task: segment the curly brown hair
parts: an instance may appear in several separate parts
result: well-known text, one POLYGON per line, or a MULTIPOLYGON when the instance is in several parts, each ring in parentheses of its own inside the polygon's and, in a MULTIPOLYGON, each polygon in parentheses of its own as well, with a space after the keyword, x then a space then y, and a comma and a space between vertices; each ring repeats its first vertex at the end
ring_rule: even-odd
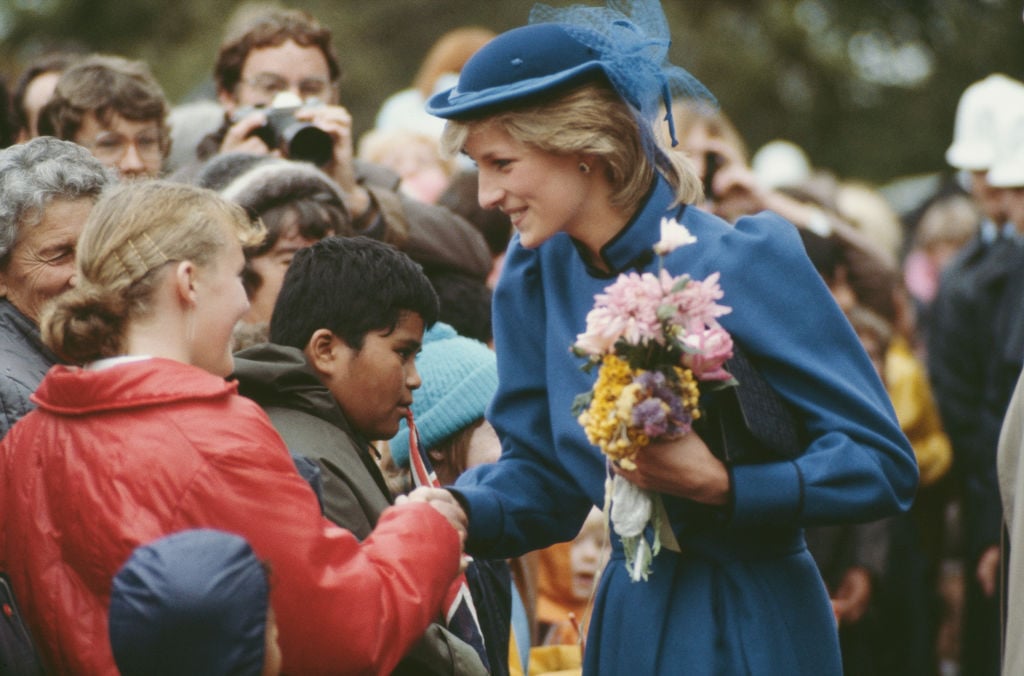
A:
POLYGON ((218 91, 233 94, 240 81, 244 65, 251 51, 255 49, 279 46, 290 39, 302 47, 316 47, 322 52, 327 62, 331 81, 336 83, 342 75, 336 52, 333 47, 331 32, 308 13, 300 10, 276 9, 268 11, 245 23, 241 31, 227 37, 220 47, 214 70, 214 76, 218 91))
POLYGON ((162 131, 166 132, 166 119, 169 109, 165 94, 145 62, 135 61, 112 55, 94 54, 66 69, 58 81, 51 99, 42 109, 39 116, 39 134, 53 136, 66 140, 74 140, 86 115, 92 113, 102 124, 108 124, 115 114, 132 121, 157 121, 162 131))

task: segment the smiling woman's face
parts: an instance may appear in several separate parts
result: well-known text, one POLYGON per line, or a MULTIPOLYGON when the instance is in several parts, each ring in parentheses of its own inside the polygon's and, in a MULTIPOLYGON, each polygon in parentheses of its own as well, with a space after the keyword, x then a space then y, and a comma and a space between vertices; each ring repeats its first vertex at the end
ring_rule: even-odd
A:
POLYGON ((579 157, 548 153, 521 143, 496 124, 482 124, 473 129, 466 140, 464 151, 477 164, 479 175, 478 200, 483 209, 498 209, 509 216, 525 248, 535 248, 561 231, 582 239, 588 226, 588 175, 581 171, 579 157))
POLYGON ((39 223, 22 229, 6 260, 0 267, 0 295, 4 296, 23 314, 37 324, 46 302, 73 287, 75 279, 75 251, 85 222, 94 204, 93 199, 55 200, 48 204, 39 223))

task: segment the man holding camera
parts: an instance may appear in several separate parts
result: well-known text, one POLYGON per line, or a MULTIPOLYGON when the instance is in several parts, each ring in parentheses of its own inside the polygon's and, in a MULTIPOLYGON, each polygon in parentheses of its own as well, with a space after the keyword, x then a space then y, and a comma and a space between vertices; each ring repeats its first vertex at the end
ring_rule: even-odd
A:
POLYGON ((424 267, 428 275, 435 271, 455 271, 484 281, 491 267, 491 257, 482 236, 467 222, 442 207, 423 204, 398 193, 398 177, 387 169, 354 159, 351 115, 338 102, 339 64, 332 45, 330 31, 305 12, 297 10, 271 10, 246 24, 241 32, 228 36, 220 49, 214 71, 219 100, 226 113, 225 125, 198 146, 200 160, 224 152, 274 153, 315 162, 341 187, 358 232, 396 245, 424 267), (332 152, 318 153, 316 134, 308 134, 308 125, 323 132, 332 152), (289 127, 313 138, 297 153, 298 144, 291 142, 289 127))

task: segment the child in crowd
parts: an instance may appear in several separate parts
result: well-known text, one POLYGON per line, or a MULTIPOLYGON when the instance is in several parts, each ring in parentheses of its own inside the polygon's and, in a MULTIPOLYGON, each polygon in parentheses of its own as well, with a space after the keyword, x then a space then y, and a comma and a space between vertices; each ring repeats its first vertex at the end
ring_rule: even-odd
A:
POLYGON ((603 513, 595 507, 591 511, 579 533, 571 542, 552 546, 540 552, 537 615, 540 643, 545 645, 579 644, 585 632, 594 589, 599 575, 608 554, 607 530, 603 513))
POLYGON ((578 676, 582 671, 584 640, 589 622, 594 592, 601 572, 610 553, 606 521, 602 512, 595 507, 591 511, 577 536, 571 541, 550 546, 536 553, 537 565, 537 613, 538 636, 537 643, 530 651, 529 676, 578 676))
MULTIPOLYGON (((441 485, 449 485, 468 468, 497 460, 500 453, 500 443, 493 429, 483 416, 497 386, 496 358, 492 350, 482 343, 459 335, 451 326, 439 322, 425 334, 423 348, 415 363, 424 384, 414 393, 412 407, 422 447, 426 452, 441 485)), ((409 476, 409 452, 408 425, 402 420, 398 432, 389 443, 393 467, 389 473, 393 476, 409 476)), ((411 488, 411 479, 398 480, 396 486, 402 493, 411 488)))
POLYGON ((260 218, 267 230, 267 237, 258 245, 247 248, 243 281, 251 306, 235 332, 235 349, 267 341, 269 320, 288 266, 297 251, 331 235, 354 235, 352 222, 340 188, 322 171, 308 163, 241 153, 228 153, 210 160, 195 179, 197 184, 216 190, 224 197, 242 206, 249 214, 260 218))
MULTIPOLYGON (((460 335, 449 325, 439 322, 425 334, 423 348, 415 361, 423 385, 413 393, 412 409, 421 450, 441 485, 451 485, 468 468, 498 460, 501 447, 495 431, 483 416, 498 384, 495 353, 482 342, 460 335)), ((492 673, 508 673, 510 654, 514 668, 517 661, 526 664, 531 632, 525 607, 517 590, 513 593, 511 578, 514 573, 520 590, 526 584, 523 562, 513 561, 512 570, 504 560, 478 560, 466 570, 467 581, 485 634, 489 639, 487 647, 491 665, 505 665, 492 668, 492 673), (510 616, 514 642, 510 653, 510 616)), ((413 489, 408 424, 403 420, 398 432, 389 442, 390 460, 385 461, 385 470, 396 493, 413 489)))
POLYGON ((455 169, 455 162, 442 157, 438 140, 435 136, 420 131, 403 129, 373 130, 364 135, 360 141, 358 155, 361 159, 390 168, 401 177, 400 189, 407 195, 427 204, 435 204, 446 189, 455 169))
MULTIPOLYGON (((413 400, 413 392, 422 384, 414 360, 422 342, 424 329, 437 321, 438 298, 418 264, 390 245, 365 237, 329 237, 296 252, 283 281, 270 321, 269 342, 236 353, 234 377, 239 381, 239 391, 261 405, 292 452, 309 458, 321 465, 324 516, 361 538, 367 537, 392 501, 370 441, 393 437, 413 400)), ((450 673, 456 664, 466 664, 464 673, 483 673, 482 658, 474 648, 436 623, 399 666, 400 673, 450 673)))
POLYGON ((282 657, 278 643, 276 621, 270 601, 268 571, 242 536, 209 529, 194 529, 169 535, 137 548, 113 579, 109 619, 111 647, 119 670, 125 676, 155 676, 189 674, 194 676, 230 674, 258 676, 279 675, 282 657))

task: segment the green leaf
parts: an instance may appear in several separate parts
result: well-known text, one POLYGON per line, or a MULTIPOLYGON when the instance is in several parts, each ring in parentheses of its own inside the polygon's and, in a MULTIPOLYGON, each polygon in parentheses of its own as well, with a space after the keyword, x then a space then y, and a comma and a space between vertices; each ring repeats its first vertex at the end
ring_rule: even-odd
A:
POLYGON ((688 275, 684 274, 676 281, 671 290, 672 293, 676 293, 684 290, 690 283, 691 279, 688 275))
POLYGON ((734 377, 730 377, 728 380, 720 381, 703 381, 700 386, 702 390, 709 392, 715 392, 724 390, 733 387, 739 387, 739 382, 734 377))
POLYGON ((571 411, 573 416, 578 418, 581 415, 589 408, 593 398, 593 391, 588 391, 583 393, 576 395, 572 403, 571 411))

